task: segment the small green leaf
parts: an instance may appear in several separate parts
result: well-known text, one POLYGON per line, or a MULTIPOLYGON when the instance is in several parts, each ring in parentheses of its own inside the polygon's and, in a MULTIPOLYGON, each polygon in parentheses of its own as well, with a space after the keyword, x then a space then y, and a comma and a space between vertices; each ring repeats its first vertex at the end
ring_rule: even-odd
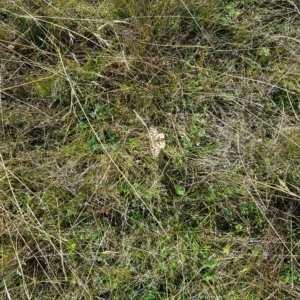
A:
POLYGON ((244 228, 242 224, 237 224, 236 223, 235 228, 237 231, 242 231, 243 229, 244 228))
POLYGON ((227 245, 223 248, 223 252, 225 255, 229 255, 231 251, 231 249, 229 245, 227 245))
POLYGON ((176 194, 180 196, 183 196, 185 193, 185 189, 183 187, 177 186, 176 185, 175 190, 176 194))

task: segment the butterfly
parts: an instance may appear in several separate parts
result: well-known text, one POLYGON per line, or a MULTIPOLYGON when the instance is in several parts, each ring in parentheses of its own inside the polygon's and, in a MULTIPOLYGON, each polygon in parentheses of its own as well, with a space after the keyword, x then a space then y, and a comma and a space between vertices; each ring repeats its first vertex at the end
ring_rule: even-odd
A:
POLYGON ((165 140, 165 134, 163 133, 158 133, 158 131, 155 127, 151 126, 149 129, 151 143, 150 147, 151 153, 154 158, 158 157, 159 153, 160 153, 161 149, 165 148, 166 145, 165 140))

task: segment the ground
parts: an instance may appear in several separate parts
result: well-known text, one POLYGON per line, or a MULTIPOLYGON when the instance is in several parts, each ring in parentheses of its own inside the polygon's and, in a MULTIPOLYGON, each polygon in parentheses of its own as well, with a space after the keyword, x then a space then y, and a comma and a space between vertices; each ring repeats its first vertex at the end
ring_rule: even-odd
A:
POLYGON ((168 299, 300 299, 299 227, 300 223, 299 189, 300 109, 300 3, 295 0, 249 0, 237 1, 209 0, 121 1, 63 0, 45 1, 14 0, 0 3, 0 229, 0 291, 1 299, 132 299, 139 300, 168 299), (150 150, 155 140, 148 132, 154 128, 165 135, 165 145, 155 159, 150 150))

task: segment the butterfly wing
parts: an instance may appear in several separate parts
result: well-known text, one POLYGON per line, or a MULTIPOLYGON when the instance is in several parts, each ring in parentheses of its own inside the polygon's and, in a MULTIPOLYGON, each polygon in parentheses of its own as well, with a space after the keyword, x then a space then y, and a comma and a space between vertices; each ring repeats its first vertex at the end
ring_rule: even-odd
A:
POLYGON ((155 127, 151 126, 149 127, 149 131, 151 143, 150 147, 151 153, 154 158, 158 157, 159 154, 161 150, 162 149, 166 146, 165 139, 165 134, 163 133, 158 133, 158 131, 155 127))
POLYGON ((155 140, 160 141, 165 140, 165 134, 164 133, 160 133, 155 136, 155 140))
POLYGON ((152 126, 149 128, 149 131, 151 139, 154 139, 158 134, 158 132, 156 128, 152 126))
POLYGON ((154 143, 154 145, 158 148, 162 149, 165 148, 166 144, 164 139, 162 140, 156 140, 154 143))
POLYGON ((153 158, 157 158, 161 150, 161 148, 157 147, 153 144, 152 146, 151 144, 150 151, 151 149, 151 153, 153 157, 153 158))
POLYGON ((165 141, 165 134, 163 133, 158 133, 158 130, 154 127, 151 126, 149 129, 150 136, 151 140, 151 146, 150 148, 152 156, 155 158, 159 155, 160 151, 164 148, 166 144, 165 141))

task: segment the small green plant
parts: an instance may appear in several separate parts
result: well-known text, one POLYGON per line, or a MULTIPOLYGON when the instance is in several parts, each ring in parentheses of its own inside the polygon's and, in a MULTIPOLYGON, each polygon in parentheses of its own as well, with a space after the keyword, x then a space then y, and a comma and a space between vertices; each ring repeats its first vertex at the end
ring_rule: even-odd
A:
POLYGON ((175 190, 176 194, 179 196, 183 196, 185 193, 185 189, 183 187, 177 186, 176 185, 175 190))

